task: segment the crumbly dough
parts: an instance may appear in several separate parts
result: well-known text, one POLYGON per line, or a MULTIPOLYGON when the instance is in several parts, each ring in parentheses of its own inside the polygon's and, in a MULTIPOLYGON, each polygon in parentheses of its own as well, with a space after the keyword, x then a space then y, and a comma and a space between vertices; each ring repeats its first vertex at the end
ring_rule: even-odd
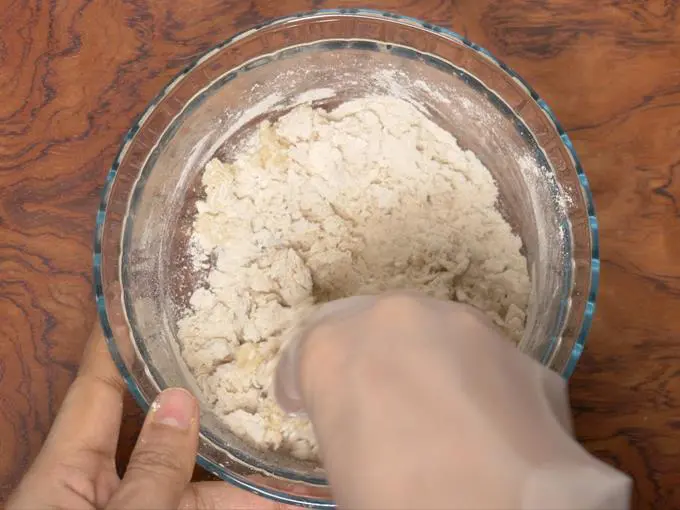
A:
POLYGON ((183 356, 209 402, 235 434, 264 449, 281 449, 301 459, 314 459, 318 453, 310 422, 303 418, 284 415, 268 392, 276 357, 287 331, 318 302, 359 294, 377 293, 392 289, 416 289, 435 297, 468 302, 482 309, 516 342, 523 334, 530 283, 520 241, 496 208, 498 190, 489 172, 472 152, 461 149, 455 139, 406 101, 388 97, 371 97, 346 102, 330 112, 302 104, 273 123, 263 122, 232 164, 213 159, 204 171, 205 200, 198 202, 192 237, 194 262, 199 265, 210 262, 205 285, 192 292, 190 308, 178 324, 183 356))

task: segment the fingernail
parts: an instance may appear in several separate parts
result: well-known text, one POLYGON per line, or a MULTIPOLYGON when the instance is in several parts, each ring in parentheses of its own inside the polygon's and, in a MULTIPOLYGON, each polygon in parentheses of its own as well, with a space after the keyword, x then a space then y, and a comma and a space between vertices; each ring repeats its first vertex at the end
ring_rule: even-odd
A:
POLYGON ((153 422, 182 430, 188 430, 192 422, 196 415, 196 401, 192 394, 183 388, 171 388, 160 393, 154 402, 151 407, 152 417, 153 422))

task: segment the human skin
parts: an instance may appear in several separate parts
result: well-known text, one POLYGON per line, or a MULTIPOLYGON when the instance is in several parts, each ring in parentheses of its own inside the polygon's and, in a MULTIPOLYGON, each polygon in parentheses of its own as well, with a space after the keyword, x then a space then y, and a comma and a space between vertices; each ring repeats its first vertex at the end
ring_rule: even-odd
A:
MULTIPOLYGON (((280 377, 288 378, 315 428, 325 468, 338 506, 345 509, 561 509, 627 509, 630 480, 587 454, 571 436, 565 383, 556 375, 521 354, 489 325, 480 313, 465 306, 409 295, 392 295, 337 304, 319 321, 308 323, 301 340, 284 350, 274 389, 280 398, 280 377)), ((163 391, 152 405, 122 481, 115 471, 115 455, 121 419, 124 384, 108 353, 100 328, 95 327, 87 346, 79 373, 69 391, 41 452, 8 503, 8 510, 44 508, 63 509, 263 509, 291 509, 220 482, 190 483, 198 440, 198 404, 186 390, 175 388, 163 391)))
POLYGON ((312 421, 335 500, 341 508, 383 509, 627 509, 631 480, 588 454, 573 438, 566 386, 561 377, 523 354, 497 331, 479 311, 458 303, 440 301, 415 294, 390 294, 381 296, 355 297, 325 305, 303 325, 291 344, 284 351, 276 375, 275 395, 287 410, 305 411, 312 421))
POLYGON ((161 509, 180 508, 186 510, 210 509, 233 510, 261 509, 266 510, 281 510, 292 508, 259 497, 223 482, 189 483, 195 463, 199 423, 197 400, 184 389, 174 388, 162 392, 151 407, 123 478, 117 477, 115 455, 122 416, 124 384, 109 354, 100 327, 96 324, 88 341, 78 375, 72 384, 40 453, 7 504, 7 510, 33 510, 39 508, 78 510, 90 510, 106 508, 127 509, 161 509))

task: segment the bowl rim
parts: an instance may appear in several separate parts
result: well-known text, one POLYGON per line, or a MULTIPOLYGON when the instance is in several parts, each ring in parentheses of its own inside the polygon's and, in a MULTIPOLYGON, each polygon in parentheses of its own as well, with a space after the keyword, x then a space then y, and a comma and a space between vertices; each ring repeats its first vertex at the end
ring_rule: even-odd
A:
MULTIPOLYGON (((329 16, 367 17, 401 23, 424 30, 455 41, 482 55, 519 83, 542 110, 554 128, 574 162, 582 195, 586 204, 591 242, 590 286, 585 305, 580 329, 561 375, 566 379, 571 376, 584 349, 593 320, 600 276, 599 232, 592 194, 589 183, 572 142, 549 106, 521 76, 487 50, 454 31, 416 18, 387 11, 359 8, 342 8, 338 9, 321 9, 297 13, 267 20, 239 32, 208 49, 177 73, 148 104, 136 118, 124 136, 113 162, 106 175, 96 215, 93 256, 93 287, 97 311, 109 351, 130 392, 144 412, 148 412, 150 403, 144 398, 118 350, 110 325, 102 285, 102 261, 101 242, 109 197, 120 164, 130 143, 149 114, 176 85, 181 80, 195 68, 214 54, 242 39, 265 28, 298 20, 329 16)), ((252 483, 209 460, 199 453, 196 460, 199 465, 232 484, 255 494, 284 503, 307 506, 313 508, 336 508, 333 501, 309 496, 293 495, 252 483)))

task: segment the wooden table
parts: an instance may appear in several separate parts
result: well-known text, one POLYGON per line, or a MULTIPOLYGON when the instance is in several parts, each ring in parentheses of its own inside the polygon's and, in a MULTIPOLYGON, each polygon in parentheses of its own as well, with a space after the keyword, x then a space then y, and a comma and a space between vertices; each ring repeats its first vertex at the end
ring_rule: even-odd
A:
MULTIPOLYGON (((493 52, 527 79, 552 107, 574 141, 590 179, 599 216, 602 247, 602 279, 597 313, 590 341, 571 384, 577 434, 590 451, 635 477, 634 508, 680 508, 680 2, 671 0, 605 2, 601 0, 387 0, 360 5, 396 11, 455 29, 493 52)), ((339 4, 315 0, 200 0, 173 2, 159 0, 42 2, 38 0, 0 2, 0 504, 36 456, 78 365, 82 347, 95 318, 91 286, 93 230, 101 185, 122 137, 132 120, 171 77, 198 55, 226 37, 265 18, 339 4)), ((130 450, 142 416, 130 400, 121 441, 121 461, 130 450)))

